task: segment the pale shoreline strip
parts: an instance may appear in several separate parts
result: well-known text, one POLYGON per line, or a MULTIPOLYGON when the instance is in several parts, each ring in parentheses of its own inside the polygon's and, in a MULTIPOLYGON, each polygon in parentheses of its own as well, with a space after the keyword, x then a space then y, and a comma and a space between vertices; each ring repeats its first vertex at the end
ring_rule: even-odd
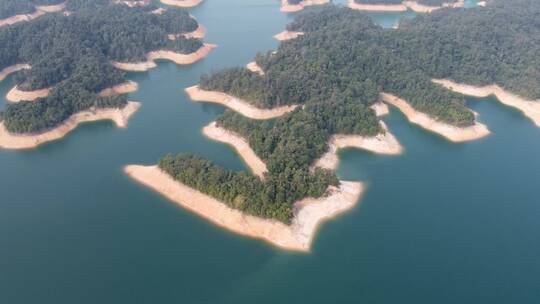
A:
POLYGON ((303 10, 306 6, 321 5, 326 4, 330 2, 330 0, 304 0, 297 4, 289 4, 288 0, 281 0, 281 6, 280 11, 286 13, 290 13, 297 12, 303 10))
POLYGON ((150 0, 115 0, 114 3, 117 4, 123 4, 131 8, 148 6, 151 2, 150 0))
POLYGON ((253 173, 255 175, 263 179, 267 169, 266 165, 256 154, 245 139, 239 135, 233 132, 218 126, 216 122, 213 122, 203 128, 203 134, 210 139, 227 144, 233 147, 253 173))
POLYGON ((474 125, 462 128, 453 126, 443 122, 438 121, 428 116, 427 114, 417 111, 404 100, 387 93, 381 93, 381 99, 385 102, 397 107, 407 118, 410 122, 419 126, 427 130, 438 134, 453 142, 462 142, 476 140, 491 134, 489 130, 485 125, 475 121, 474 125))
POLYGON ((67 134, 74 130, 80 124, 86 122, 90 122, 102 120, 112 120, 118 128, 123 128, 127 127, 129 118, 138 110, 141 104, 137 102, 130 102, 123 108, 91 109, 74 114, 65 121, 56 127, 45 132, 33 134, 14 134, 8 131, 2 121, 0 124, 0 148, 7 149, 31 149, 47 142, 54 141, 62 138, 67 134))
POLYGON ((193 86, 185 89, 185 90, 191 100, 199 102, 207 102, 220 104, 233 110, 249 118, 261 120, 276 118, 292 111, 297 107, 297 105, 283 106, 270 109, 264 109, 258 108, 245 101, 221 92, 213 91, 207 91, 199 88, 199 86, 193 86))
MULTIPOLYGON (((24 91, 20 89, 16 86, 10 90, 6 96, 6 100, 11 103, 17 103, 23 101, 34 101, 38 99, 47 97, 51 90, 51 88, 47 88, 38 90, 30 91, 24 91)), ((134 92, 138 90, 138 84, 132 81, 128 81, 103 90, 98 93, 100 97, 108 97, 113 95, 117 95, 130 93, 134 92)))
POLYGON ((28 14, 22 14, 16 15, 9 17, 0 20, 0 27, 14 24, 19 22, 28 21, 32 20, 41 16, 47 13, 52 13, 61 11, 65 8, 66 2, 55 5, 51 5, 37 6, 35 8, 35 12, 28 14))
POLYGON ((383 102, 379 101, 370 106, 371 109, 374 110, 376 116, 379 117, 388 115, 390 111, 388 105, 383 102))
POLYGON ((289 31, 285 30, 273 36, 276 40, 281 41, 285 41, 289 40, 294 39, 305 34, 304 32, 296 31, 289 31))
POLYGON ((409 9, 417 13, 430 13, 437 10, 448 7, 454 8, 463 7, 464 5, 464 0, 460 0, 455 3, 450 3, 446 2, 439 6, 433 6, 423 5, 415 1, 404 1, 400 4, 366 4, 358 3, 353 0, 349 0, 348 7, 355 10, 367 11, 376 12, 404 12, 409 9))
POLYGON ((288 250, 305 252, 309 251, 318 227, 321 223, 338 215, 352 208, 357 204, 364 189, 363 183, 341 181, 339 187, 330 187, 328 196, 319 199, 309 198, 298 201, 294 205, 294 215, 291 225, 287 225, 279 221, 261 218, 245 214, 238 210, 232 209, 225 204, 211 197, 183 184, 176 180, 156 166, 127 165, 124 169, 125 173, 139 183, 157 192, 186 209, 202 217, 216 225, 241 235, 263 240, 275 246, 288 250))
POLYGON ((25 69, 31 69, 31 66, 28 64, 14 64, 16 65, 9 66, 0 71, 0 82, 1 82, 7 77, 11 74, 25 69))
POLYGON ((535 101, 528 100, 506 91, 497 85, 491 85, 480 87, 457 83, 451 80, 445 79, 433 79, 432 81, 452 91, 465 95, 483 98, 493 95, 504 105, 515 108, 521 111, 523 114, 534 122, 536 126, 540 127, 540 100, 533 100, 535 101))
POLYGON ((189 8, 194 7, 200 4, 204 0, 160 0, 161 3, 168 5, 184 8, 189 8))
POLYGON ((189 54, 185 54, 177 53, 172 51, 164 50, 152 51, 147 54, 147 61, 143 62, 134 63, 126 62, 120 62, 112 61, 111 64, 115 67, 121 70, 128 71, 137 72, 141 72, 146 71, 153 68, 158 65, 154 62, 157 60, 168 60, 180 65, 187 65, 192 64, 206 57, 210 52, 214 48, 218 46, 214 44, 205 44, 195 52, 189 54))
POLYGON ((344 134, 333 135, 328 145, 328 151, 319 159, 315 162, 312 168, 317 167, 330 170, 336 170, 339 165, 339 161, 338 152, 340 149, 351 148, 366 150, 376 154, 395 155, 402 154, 404 149, 396 138, 388 129, 385 123, 381 121, 380 123, 382 128, 384 129, 384 133, 369 137, 357 135, 342 135, 344 134))
POLYGON ((262 76, 265 74, 262 68, 254 61, 251 62, 246 65, 246 67, 247 69, 262 76))

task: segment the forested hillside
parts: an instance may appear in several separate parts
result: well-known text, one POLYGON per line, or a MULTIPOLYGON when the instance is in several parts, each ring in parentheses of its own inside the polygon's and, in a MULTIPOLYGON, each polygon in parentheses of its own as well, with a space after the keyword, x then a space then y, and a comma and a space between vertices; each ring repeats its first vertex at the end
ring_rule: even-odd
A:
POLYGON ((31 22, 20 23, 0 29, 0 70, 14 64, 29 63, 33 68, 19 73, 15 80, 21 90, 33 90, 54 87, 48 97, 32 102, 24 102, 8 105, 3 116, 6 128, 14 133, 35 132, 55 126, 74 113, 92 107, 122 107, 126 102, 125 97, 112 97, 104 98, 96 95, 99 91, 125 81, 124 73, 112 67, 109 61, 137 62, 146 60, 146 54, 151 51, 164 49, 186 54, 197 50, 203 45, 200 40, 180 37, 175 40, 169 40, 167 35, 194 31, 199 26, 186 10, 171 8, 159 16, 150 12, 156 8, 151 6, 143 8, 129 8, 124 5, 114 5, 106 1, 93 1, 73 0, 68 2, 68 9, 72 12, 68 17, 60 13, 47 15, 31 22))
POLYGON ((431 83, 431 78, 448 78, 479 85, 496 84, 526 97, 538 98, 539 69, 540 25, 536 17, 540 14, 540 3, 533 0, 501 1, 489 7, 465 10, 450 9, 419 17, 405 24, 398 30, 385 30, 375 25, 368 17, 357 11, 331 6, 319 9, 310 9, 296 17, 287 30, 307 32, 299 38, 282 43, 277 51, 258 55, 256 60, 265 72, 264 76, 243 68, 227 69, 201 78, 200 85, 202 89, 222 91, 242 98, 261 108, 270 108, 287 104, 303 104, 304 106, 273 121, 261 121, 251 120, 228 110, 217 121, 219 126, 237 133, 246 138, 253 149, 267 164, 268 172, 264 181, 248 174, 229 171, 200 158, 188 155, 166 156, 160 163, 160 167, 181 182, 219 199, 233 207, 258 216, 274 218, 287 222, 292 215, 292 203, 301 197, 323 195, 327 186, 337 183, 336 176, 321 170, 310 172, 310 165, 328 149, 327 143, 332 133, 373 135, 382 131, 372 110, 368 107, 377 101, 380 92, 388 92, 408 100, 415 109, 427 113, 439 120, 458 126, 470 126, 474 121, 474 114, 465 107, 463 97, 431 83))

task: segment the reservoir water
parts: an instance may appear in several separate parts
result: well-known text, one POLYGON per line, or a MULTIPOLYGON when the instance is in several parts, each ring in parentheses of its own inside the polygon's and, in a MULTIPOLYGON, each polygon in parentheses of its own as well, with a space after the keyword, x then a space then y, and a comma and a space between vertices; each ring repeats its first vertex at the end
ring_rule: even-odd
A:
MULTIPOLYGON (((479 120, 489 126, 493 134, 479 141, 456 145, 410 124, 394 109, 384 120, 406 149, 405 155, 397 157, 382 157, 356 150, 342 151, 339 175, 342 179, 363 181, 369 186, 360 204, 352 211, 323 225, 309 254, 284 252, 262 242, 241 237, 219 229, 133 182, 122 173, 122 166, 134 163, 153 164, 166 153, 193 152, 234 170, 245 170, 243 163, 230 147, 207 140, 200 129, 222 113, 223 107, 190 102, 182 89, 197 83, 200 75, 226 67, 245 65, 259 52, 275 49, 278 44, 271 36, 283 30, 292 17, 280 13, 278 0, 208 0, 191 11, 208 30, 206 41, 220 45, 208 58, 191 66, 178 66, 164 61, 147 73, 130 73, 129 78, 139 83, 141 89, 129 98, 144 103, 125 129, 118 129, 110 122, 84 124, 62 140, 28 151, 0 151, 0 303, 15 304, 224 303, 407 303, 424 304, 487 303, 493 304, 540 303, 540 194, 540 129, 520 113, 498 103, 494 98, 468 99, 469 106, 480 114, 479 120)), ((372 14, 380 24, 391 26, 400 16, 388 14, 372 14)), ((3 97, 13 84, 9 78, 0 84, 0 93, 3 97)))

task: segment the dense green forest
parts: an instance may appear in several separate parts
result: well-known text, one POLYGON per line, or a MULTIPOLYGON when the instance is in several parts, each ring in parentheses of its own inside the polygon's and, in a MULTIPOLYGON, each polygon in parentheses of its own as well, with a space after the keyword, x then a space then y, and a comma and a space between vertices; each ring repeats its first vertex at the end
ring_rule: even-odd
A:
POLYGON ((16 15, 24 14, 28 14, 32 13, 36 11, 36 6, 47 5, 55 5, 64 2, 64 0, 0 0, 0 19, 4 19, 16 15))
MULTIPOLYGON (((355 0, 356 3, 363 4, 384 4, 388 5, 399 4, 403 3, 406 0, 355 0)), ((416 2, 423 5, 432 6, 441 6, 446 3, 450 4, 458 2, 460 0, 413 0, 416 2)))
POLYGON ((99 91, 125 81, 124 73, 116 69, 110 64, 110 60, 128 62, 145 61, 147 52, 159 49, 167 49, 182 53, 192 53, 203 45, 199 39, 186 39, 182 37, 172 41, 167 38, 169 34, 194 31, 198 26, 197 21, 192 18, 186 10, 171 8, 160 15, 149 13, 157 7, 132 8, 122 5, 115 5, 105 1, 70 0, 67 7, 73 13, 67 17, 60 13, 47 15, 31 22, 20 23, 0 29, 0 69, 19 63, 29 63, 33 69, 17 73, 16 82, 20 89, 31 90, 54 87, 48 97, 32 102, 24 102, 8 105, 3 116, 6 128, 15 133, 35 132, 53 127, 77 112, 92 107, 120 107, 126 104, 125 97, 115 97, 103 98, 96 95, 99 91))
POLYGON ((406 99, 417 109, 455 126, 467 126, 473 123, 475 116, 465 107, 463 97, 431 83, 431 78, 447 78, 479 85, 496 84, 527 97, 538 97, 539 69, 540 25, 536 17, 540 12, 540 4, 534 0, 501 1, 487 8, 463 10, 444 10, 406 22, 397 30, 386 30, 377 26, 366 16, 359 12, 334 6, 310 9, 298 15, 287 30, 307 32, 304 36, 282 43, 277 51, 258 55, 256 60, 266 73, 262 76, 243 68, 233 68, 202 76, 200 84, 203 89, 222 91, 246 99, 258 107, 267 108, 288 104, 301 104, 305 106, 272 121, 252 120, 228 110, 217 121, 219 126, 237 133, 246 138, 256 154, 266 162, 268 171, 264 180, 243 172, 233 172, 191 155, 167 156, 160 161, 160 167, 178 180, 250 214, 277 219, 286 222, 290 221, 293 201, 306 196, 320 197, 328 186, 337 184, 336 176, 322 170, 310 171, 310 165, 328 149, 327 142, 332 134, 349 134, 374 135, 382 131, 372 110, 368 107, 376 101, 380 92, 389 92, 406 99))

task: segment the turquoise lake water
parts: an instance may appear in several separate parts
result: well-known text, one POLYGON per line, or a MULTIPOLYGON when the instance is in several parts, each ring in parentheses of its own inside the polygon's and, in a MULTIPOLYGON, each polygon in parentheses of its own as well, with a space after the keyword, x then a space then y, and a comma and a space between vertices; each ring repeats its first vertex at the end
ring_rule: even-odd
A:
MULTIPOLYGON (((279 45, 271 37, 282 30, 292 17, 279 13, 278 0, 209 0, 191 11, 208 30, 206 41, 220 45, 208 58, 191 66, 179 66, 166 62, 147 73, 130 74, 129 78, 140 83, 140 90, 129 97, 144 104, 126 129, 118 129, 110 122, 84 124, 62 140, 28 151, 0 151, 0 303, 12 304, 227 303, 347 303, 481 304, 540 303, 540 160, 540 129, 518 111, 505 107, 492 98, 478 99, 468 98, 468 104, 494 133, 488 137, 468 144, 454 144, 410 124, 396 109, 384 120, 407 150, 399 157, 383 157, 357 150, 342 150, 339 176, 343 179, 364 181, 368 188, 360 204, 352 211, 323 225, 309 254, 284 252, 260 241, 244 238, 215 227, 133 182, 122 173, 122 166, 134 163, 153 164, 166 153, 194 152, 231 169, 245 170, 242 160, 228 146, 210 141, 201 135, 201 128, 223 112, 223 107, 190 102, 182 89, 197 83, 200 75, 226 67, 245 65, 259 52, 274 49, 279 45)), ((400 16, 374 13, 377 22, 390 27, 400 16)), ((0 84, 0 93, 3 97, 13 84, 9 78, 0 84)))

